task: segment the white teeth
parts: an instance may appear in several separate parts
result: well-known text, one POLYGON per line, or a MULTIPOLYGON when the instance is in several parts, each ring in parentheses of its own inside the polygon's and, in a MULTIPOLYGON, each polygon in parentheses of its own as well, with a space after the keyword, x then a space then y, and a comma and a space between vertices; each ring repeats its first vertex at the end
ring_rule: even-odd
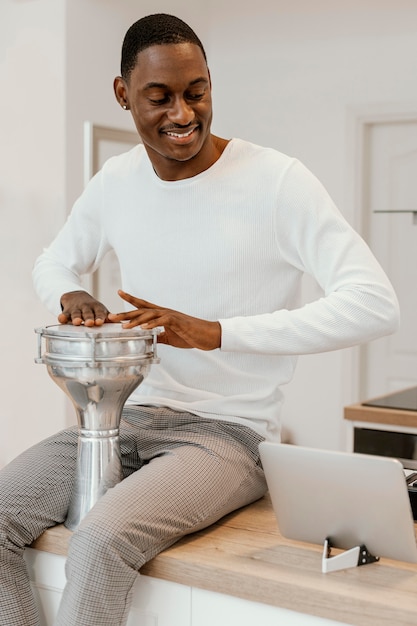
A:
POLYGON ((176 133, 168 131, 167 132, 166 134, 177 138, 182 138, 190 136, 194 130, 195 129, 193 129, 186 133, 176 133))

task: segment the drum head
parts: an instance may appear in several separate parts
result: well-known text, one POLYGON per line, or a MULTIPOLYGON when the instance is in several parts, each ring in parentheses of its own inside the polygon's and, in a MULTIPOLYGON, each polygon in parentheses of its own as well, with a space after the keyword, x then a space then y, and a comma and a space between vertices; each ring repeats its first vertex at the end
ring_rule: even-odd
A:
POLYGON ((128 329, 122 328, 122 323, 106 323, 101 326, 88 327, 84 325, 77 326, 70 324, 60 324, 47 326, 41 329, 37 329, 36 332, 40 332, 43 336, 80 338, 84 337, 89 338, 103 338, 104 340, 109 338, 128 337, 152 338, 155 333, 148 330, 144 330, 139 327, 128 329))

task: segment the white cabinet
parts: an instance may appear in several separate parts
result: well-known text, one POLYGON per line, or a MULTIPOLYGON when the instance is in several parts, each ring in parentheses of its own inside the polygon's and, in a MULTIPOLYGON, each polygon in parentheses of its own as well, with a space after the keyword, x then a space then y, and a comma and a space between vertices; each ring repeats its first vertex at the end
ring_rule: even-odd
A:
POLYGON ((127 624, 127 626, 191 626, 191 588, 186 586, 171 582, 146 576, 139 576, 135 587, 133 601, 127 624))
MULTIPOLYGON (((285 609, 264 604, 240 599, 232 596, 190 587, 176 583, 146 576, 139 576, 135 585, 132 606, 126 626, 214 626, 252 626, 257 623, 266 626, 341 626, 341 623, 299 613, 285 609)), ((25 552, 25 559, 27 563, 32 585, 38 604, 41 617, 41 626, 53 626, 54 621, 65 584, 65 557, 29 548, 25 552)))
MULTIPOLYGON (((132 606, 129 616, 127 626, 191 626, 191 588, 183 585, 146 576, 138 576, 134 591, 132 606)), ((25 558, 28 568, 32 586, 38 605, 41 618, 41 626, 53 626, 66 581, 65 574, 65 557, 29 548, 25 552, 25 558)))
POLYGON ((194 588, 192 588, 192 626, 231 626, 253 626, 259 624, 263 626, 341 626, 341 622, 337 622, 313 616, 298 613, 293 611, 260 603, 241 599, 231 596, 194 588))
POLYGON ((66 579, 65 576, 65 557, 27 548, 25 551, 25 557, 30 577, 32 587, 38 606, 41 622, 41 626, 52 626, 58 609, 66 579))

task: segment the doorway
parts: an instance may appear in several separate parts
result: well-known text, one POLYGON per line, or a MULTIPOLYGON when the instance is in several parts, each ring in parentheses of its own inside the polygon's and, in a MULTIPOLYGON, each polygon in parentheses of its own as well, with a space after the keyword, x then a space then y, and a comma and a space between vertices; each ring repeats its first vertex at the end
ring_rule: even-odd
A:
POLYGON ((362 148, 361 197, 362 235, 391 280, 399 299, 401 311, 401 328, 396 334, 367 343, 360 349, 359 368, 359 391, 361 399, 368 399, 417 384, 417 113, 413 116, 392 116, 382 119, 364 121, 362 125, 362 148))

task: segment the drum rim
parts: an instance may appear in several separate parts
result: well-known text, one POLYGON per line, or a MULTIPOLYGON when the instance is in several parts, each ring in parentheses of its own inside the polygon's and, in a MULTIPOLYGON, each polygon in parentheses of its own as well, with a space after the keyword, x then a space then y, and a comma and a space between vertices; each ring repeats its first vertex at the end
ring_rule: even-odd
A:
POLYGON ((158 329, 147 330, 137 327, 127 329, 122 327, 121 323, 107 323, 101 326, 87 327, 85 325, 75 326, 71 324, 58 324, 41 327, 35 329, 36 333, 40 334, 44 337, 60 338, 72 338, 77 340, 88 339, 117 339, 130 338, 153 339, 154 335, 159 333, 158 329), (109 328, 114 326, 114 330, 109 328), (106 330, 103 330, 105 326, 106 330))
POLYGON ((149 363, 158 363, 159 359, 155 357, 152 352, 148 352, 141 354, 136 354, 106 357, 93 355, 89 356, 78 356, 46 352, 42 356, 40 362, 49 366, 66 368, 69 364, 72 367, 122 367, 127 368, 131 366, 149 363))

